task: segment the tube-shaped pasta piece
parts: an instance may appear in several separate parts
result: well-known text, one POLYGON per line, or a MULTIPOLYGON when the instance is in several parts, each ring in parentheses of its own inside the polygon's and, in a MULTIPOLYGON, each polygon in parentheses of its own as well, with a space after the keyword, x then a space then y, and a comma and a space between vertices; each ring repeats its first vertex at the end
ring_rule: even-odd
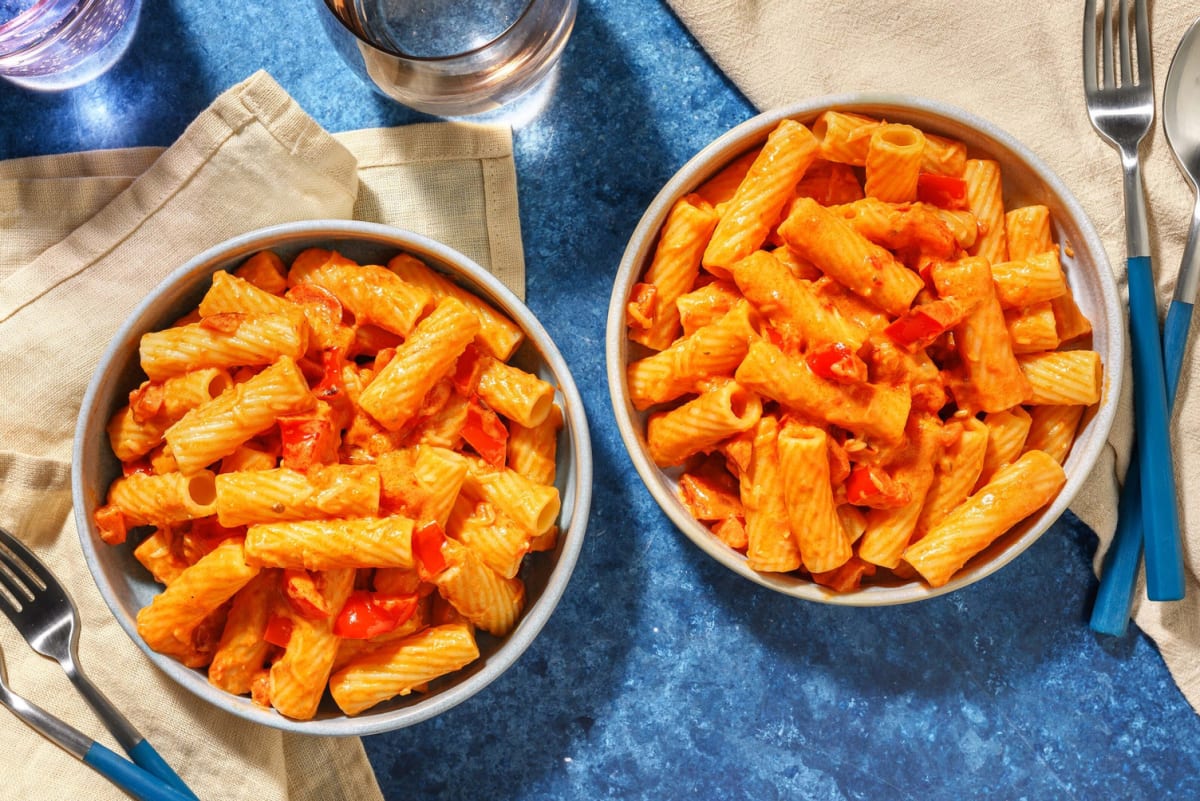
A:
POLYGON ((1005 210, 1003 201, 1001 177, 999 164, 993 160, 967 159, 963 176, 967 184, 967 201, 969 211, 975 215, 980 227, 980 235, 973 247, 968 252, 972 255, 985 257, 991 265, 1009 259, 1005 229, 1005 210))
POLYGON ((172 528, 160 525, 133 550, 134 556, 151 574, 156 582, 165 585, 171 584, 189 565, 174 548, 176 536, 172 528))
POLYGON ((744 153, 723 167, 717 174, 710 178, 698 187, 695 194, 714 207, 726 203, 732 199, 738 187, 743 181, 761 150, 761 146, 744 153))
POLYGON ((497 636, 503 636, 511 631, 524 608, 525 598, 524 584, 518 579, 502 577, 485 564, 470 548, 449 538, 442 549, 448 566, 434 580, 440 594, 464 617, 480 628, 497 636))
POLYGON ((940 296, 983 298, 972 312, 954 329, 955 342, 970 388, 970 398, 958 398, 959 406, 994 411, 1010 408, 1026 400, 1030 392, 1029 382, 1024 377, 1012 351, 1003 314, 997 299, 987 261, 981 257, 970 257, 956 262, 936 264, 931 271, 931 276, 940 296))
POLYGON ((230 315, 144 334, 139 342, 140 365, 151 380, 161 380, 200 368, 268 365, 284 357, 298 361, 307 349, 307 327, 286 315, 278 314, 230 315))
POLYGON ((259 573, 259 566, 246 564, 240 539, 230 539, 223 542, 182 573, 161 593, 155 596, 149 605, 140 610, 137 616, 137 632, 150 648, 158 652, 178 658, 190 667, 197 667, 197 651, 191 637, 205 618, 220 607, 259 573))
POLYGON ((250 692, 253 682, 265 672, 265 664, 272 646, 264 638, 268 622, 276 607, 279 571, 263 570, 235 595, 219 642, 208 669, 208 679, 214 686, 236 695, 242 695, 250 692))
POLYGON ((647 445, 652 460, 661 467, 679 464, 693 454, 711 449, 730 436, 753 427, 761 415, 762 407, 759 397, 733 381, 723 381, 672 411, 651 414, 647 424, 647 445))
POLYGON ((1009 258, 1016 260, 1024 259, 1053 248, 1049 209, 1044 205, 1036 204, 1009 210, 1005 216, 1005 228, 1009 258))
POLYGON ((1011 409, 987 413, 982 421, 988 430, 988 439, 984 462, 979 478, 973 489, 977 489, 987 483, 1000 468, 1015 461, 1024 450, 1024 446, 1031 426, 1031 416, 1024 408, 1017 406, 1011 409))
POLYGON ((222 473, 216 477, 217 513, 221 525, 231 527, 253 523, 340 517, 368 517, 378 514, 380 499, 380 470, 373 465, 339 465, 319 466, 305 472, 284 468, 242 472, 222 473))
POLYGON ((867 196, 890 202, 910 202, 916 200, 918 174, 921 167, 926 142, 924 134, 918 129, 908 125, 892 123, 886 123, 874 129, 869 142, 865 165, 866 179, 864 189, 867 196))
POLYGON ((445 404, 435 413, 418 419, 416 424, 404 439, 405 444, 414 445, 425 445, 454 450, 461 444, 461 433, 467 420, 469 403, 468 398, 453 392, 445 404))
POLYGON ((965 171, 967 155, 967 148, 963 142, 949 138, 932 134, 925 132, 925 142, 921 166, 922 172, 959 177, 965 171))
POLYGON ((322 264, 319 259, 306 260, 296 259, 288 275, 289 284, 312 283, 333 293, 345 308, 353 314, 358 325, 374 325, 401 336, 408 336, 417 322, 434 301, 429 290, 405 281, 394 272, 377 265, 357 265, 334 255, 322 264))
POLYGON ((535 483, 549 485, 555 483, 556 473, 557 439, 563 424, 562 409, 555 404, 550 413, 543 422, 533 427, 527 427, 515 422, 510 424, 507 458, 507 466, 535 483))
POLYGON ((141 406, 126 405, 111 418, 107 427, 110 444, 116 456, 123 461, 131 461, 147 454, 161 443, 166 429, 193 408, 214 398, 230 386, 232 381, 227 371, 216 368, 203 368, 157 382, 146 382, 134 393, 155 394, 158 402, 156 412, 145 418, 141 406))
POLYGON ((272 427, 280 416, 308 411, 316 404, 316 399, 294 361, 287 357, 283 357, 242 384, 238 384, 218 397, 191 410, 165 432, 164 439, 171 448, 180 471, 190 473, 205 467, 230 454, 248 440, 272 427))
POLYGON ((359 398, 359 405, 388 430, 399 430, 416 416, 428 391, 452 368, 456 360, 473 340, 479 328, 478 320, 465 304, 453 297, 447 296, 439 300, 433 311, 417 325, 392 358, 363 391, 359 398))
POLYGON ((817 427, 785 423, 780 429, 777 442, 780 471, 790 530, 797 542, 804 567, 810 572, 831 571, 848 561, 852 554, 852 549, 836 507, 832 492, 826 432, 817 427))
POLYGON ((469 307, 479 321, 478 339, 491 356, 506 362, 525 339, 519 326, 502 313, 480 298, 430 268, 411 254, 400 253, 388 262, 388 268, 410 285, 421 287, 430 293, 435 300, 448 296, 454 297, 469 307))
POLYGON ((326 605, 332 612, 331 616, 312 620, 291 613, 292 631, 283 655, 271 666, 269 678, 269 697, 271 705, 284 716, 299 720, 309 720, 315 715, 330 676, 340 639, 332 633, 333 623, 353 589, 355 570, 328 570, 319 577, 318 585, 326 605))
POLYGON ((683 295, 675 303, 679 311, 683 335, 687 337, 702 327, 718 320, 730 311, 743 296, 732 281, 716 280, 683 295))
POLYGON ((561 507, 561 501, 556 487, 537 484, 509 468, 493 468, 480 459, 468 458, 468 472, 462 488, 473 497, 490 502, 532 534, 542 534, 554 524, 561 507))
POLYGON ((631 402, 639 410, 674 399, 694 391, 698 381, 720 376, 731 376, 746 354, 753 331, 750 319, 750 304, 740 300, 728 313, 715 322, 702 327, 689 336, 682 338, 663 351, 631 363, 626 370, 631 402))
POLYGON ((977 240, 979 232, 979 226, 973 214, 965 210, 950 210, 937 208, 935 212, 940 220, 950 231, 959 247, 964 250, 969 250, 977 240))
POLYGON ((1018 359, 1020 366, 1033 389, 1027 401, 1032 405, 1091 405, 1099 402, 1102 392, 1102 368, 1099 353, 1089 350, 1072 350, 1023 355, 1018 359))
POLYGON ((1068 292, 1050 301, 1056 321, 1058 339, 1062 342, 1067 342, 1078 339, 1091 333, 1092 329, 1091 323, 1081 311, 1068 285, 1068 292))
POLYGON ((1018 260, 994 263, 991 267, 997 296, 1002 308, 1009 309, 1029 306, 1059 297, 1068 290, 1056 249, 1052 249, 1018 260))
POLYGON ((287 290, 287 284, 286 275, 287 269, 282 260, 274 251, 264 250, 254 254, 233 271, 234 275, 247 281, 259 288, 272 294, 281 295, 287 290))
POLYGON ((291 569, 330 570, 345 568, 409 568, 413 566, 412 544, 413 520, 396 514, 385 517, 326 520, 308 520, 258 524, 248 526, 245 543, 246 560, 254 564, 291 569))
POLYGON ((859 114, 829 110, 822 113, 815 122, 812 131, 819 141, 821 154, 826 160, 860 166, 865 166, 871 136, 874 130, 882 124, 879 120, 859 114))
POLYGON ((811 262, 832 278, 885 311, 897 316, 906 311, 924 284, 920 276, 903 266, 890 252, 866 239, 847 222, 809 198, 801 198, 792 204, 790 214, 779 227, 779 234, 790 249, 811 262))
POLYGON ((755 340, 735 374, 735 381, 760 395, 777 401, 799 414, 858 432, 883 443, 896 444, 902 439, 912 400, 907 386, 861 383, 845 385, 817 377, 804 361, 791 358, 766 340, 755 340))
POLYGON ((382 483, 381 505, 388 513, 399 513, 418 521, 435 521, 444 527, 465 479, 468 468, 466 460, 456 452, 443 448, 426 445, 412 447, 380 454, 376 460, 382 483))
POLYGON ((989 438, 987 426, 981 421, 971 415, 956 415, 943 429, 952 439, 936 463, 933 480, 926 495, 914 532, 914 539, 918 539, 969 496, 976 485, 984 463, 989 438))
POLYGON ((355 715, 397 695, 406 695, 440 677, 458 670, 477 659, 480 654, 470 626, 463 623, 454 623, 425 629, 406 638, 387 642, 356 657, 330 677, 329 683, 331 694, 341 710, 348 715, 355 715))
POLYGON ((864 195, 863 189, 854 168, 844 163, 833 162, 818 158, 809 168, 794 189, 796 197, 811 197, 826 206, 835 204, 852 202, 861 199, 864 195))
POLYGON ((630 326, 629 338, 655 350, 663 350, 680 335, 680 318, 676 300, 691 288, 700 271, 700 259, 718 221, 718 215, 711 205, 701 197, 693 194, 679 199, 673 206, 662 228, 653 258, 642 280, 654 289, 652 312, 644 326, 630 326))
POLYGON ((739 477, 740 491, 745 511, 747 544, 747 564, 751 569, 764 572, 789 572, 801 566, 801 555, 795 535, 790 528, 778 447, 779 422, 772 414, 761 417, 753 431, 751 454, 749 464, 739 477))
POLYGON ((1040 450, 1045 452, 1061 464, 1064 462, 1073 444, 1080 420, 1086 407, 1079 405, 1045 405, 1032 407, 1030 431, 1025 443, 1025 450, 1040 450))
POLYGON ((274 469, 277 465, 279 460, 279 453, 274 449, 266 449, 253 446, 249 444, 242 444, 231 454, 221 459, 220 472, 225 473, 274 469))
POLYGON ((872 242, 894 251, 915 248, 925 255, 941 258, 950 258, 962 245, 960 240, 967 237, 961 230, 969 227, 972 242, 974 235, 974 221, 973 216, 967 225, 954 216, 936 207, 921 203, 892 204, 874 197, 866 197, 851 203, 830 207, 830 211, 848 222, 859 233, 872 242))
POLYGON ((266 291, 239 277, 225 271, 217 271, 213 276, 211 286, 197 308, 202 319, 220 314, 238 313, 259 315, 268 314, 278 314, 288 317, 297 325, 303 325, 305 321, 303 310, 300 306, 272 293, 266 291))
POLYGON ((941 421, 935 414, 914 415, 908 427, 910 445, 893 468, 893 478, 909 488, 911 499, 905 506, 889 509, 871 509, 867 514, 867 526, 857 545, 857 555, 863 560, 884 567, 893 568, 900 564, 901 555, 912 538, 928 492, 934 480, 934 467, 940 457, 942 448, 941 421))
POLYGON ((205 517, 214 513, 216 509, 215 476, 209 470, 201 470, 193 474, 170 473, 157 475, 135 472, 114 481, 109 490, 108 502, 120 508, 128 526, 133 527, 145 525, 168 526, 173 523, 205 517))
POLYGON ((904 560, 914 567, 932 587, 942 587, 971 558, 1016 524, 1052 500, 1066 482, 1066 476, 1061 466, 1050 456, 1040 451, 1029 451, 1013 463, 997 472, 993 479, 956 508, 922 538, 907 548, 904 553, 904 560))
POLYGON ((819 154, 819 144, 807 126, 786 118, 773 131, 722 214, 702 257, 703 267, 721 277, 726 277, 731 266, 760 247, 775 224, 796 183, 819 154))
POLYGON ((1059 345, 1057 323, 1053 308, 1053 301, 1047 301, 1023 308, 1004 311, 1005 324, 1014 354, 1018 355, 1052 350, 1059 345))
POLYGON ((733 265, 732 272, 738 287, 749 302, 786 338, 800 345, 840 342, 857 351, 866 339, 866 330, 847 321, 835 307, 825 302, 812 291, 810 283, 797 278, 772 254, 759 249, 733 265))
POLYGON ((532 537, 530 533, 489 502, 472 500, 460 495, 447 522, 446 533, 474 551, 486 565, 504 578, 512 578, 516 576, 524 555, 530 551, 532 537))
POLYGON ((506 418, 528 427, 536 426, 545 420, 553 405, 555 392, 554 386, 538 377, 517 367, 488 356, 480 355, 481 369, 476 391, 489 407, 506 418))

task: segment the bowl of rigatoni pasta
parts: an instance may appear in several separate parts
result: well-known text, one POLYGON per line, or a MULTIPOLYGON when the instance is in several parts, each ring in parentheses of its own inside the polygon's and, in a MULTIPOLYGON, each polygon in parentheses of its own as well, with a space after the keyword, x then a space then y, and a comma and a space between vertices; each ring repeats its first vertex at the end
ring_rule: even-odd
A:
POLYGON ((607 324, 607 370, 614 412, 625 446, 646 487, 675 525, 704 552, 743 577, 782 593, 822 603, 868 606, 914 602, 965 587, 1015 560, 1064 512, 1102 453, 1115 414, 1123 371, 1124 318, 1114 280, 1096 231, 1064 183, 1021 143, 980 117, 938 102, 892 95, 855 94, 818 98, 759 115, 719 137, 684 165, 654 198, 630 239, 614 283, 607 324))
POLYGON ((584 408, 568 367, 545 329, 514 294, 474 261, 426 237, 376 224, 312 220, 250 232, 204 252, 172 273, 133 311, 103 355, 83 401, 75 442, 72 486, 81 545, 98 587, 119 623, 155 664, 194 694, 236 715, 277 728, 314 734, 362 735, 425 721, 480 691, 515 662, 542 629, 564 591, 582 546, 592 491, 590 442, 584 408))

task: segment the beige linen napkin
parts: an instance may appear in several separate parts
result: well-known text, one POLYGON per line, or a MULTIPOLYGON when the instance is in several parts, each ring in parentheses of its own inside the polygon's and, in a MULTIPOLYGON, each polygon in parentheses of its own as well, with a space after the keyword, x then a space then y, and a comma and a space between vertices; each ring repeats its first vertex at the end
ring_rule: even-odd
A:
MULTIPOLYGON (((78 406, 99 354, 133 306, 171 270, 213 244, 253 228, 291 220, 352 217, 401 226, 436 237, 488 267, 519 293, 523 288, 523 266, 509 128, 441 123, 331 135, 322 129, 264 72, 225 92, 168 149, 144 148, 0 161, 0 523, 29 543, 67 585, 82 613, 81 662, 88 673, 203 799, 365 801, 382 798, 359 740, 292 735, 240 720, 197 700, 152 666, 113 619, 85 567, 71 514, 69 483, 71 437, 78 406)), ((0 713, 0 769, 6 798, 125 799, 125 795, 5 713, 0 713)), ((35 655, 6 621, 0 627, 0 644, 14 689, 115 750, 117 746, 54 664, 35 655)))
MULTIPOLYGON (((1082 10, 1074 5, 1025 0, 1015 2, 915 3, 892 0, 854 5, 854 9, 815 0, 667 0, 669 4, 723 70, 757 107, 766 110, 817 95, 861 91, 906 93, 944 101, 991 120, 1031 148, 1067 183, 1095 224, 1123 287, 1125 252, 1119 156, 1094 133, 1086 113, 1082 84, 1082 10)), ((1135 622, 1156 641, 1171 672, 1195 710, 1200 708, 1200 540, 1200 432, 1184 423, 1200 414, 1200 388, 1190 386, 1200 349, 1193 347, 1181 378, 1173 436, 1189 577, 1186 601, 1177 604, 1146 602, 1143 583, 1138 586, 1135 622)), ((1190 220, 1191 195, 1174 162, 1159 124, 1142 151, 1153 244, 1152 255, 1164 301, 1171 295, 1190 220)), ((1117 477, 1125 472, 1131 448, 1132 424, 1131 390, 1127 380, 1109 448, 1071 508, 1101 539, 1094 566, 1098 569, 1113 534, 1117 515, 1117 477)), ((1198 11, 1179 0, 1161 0, 1150 5, 1156 84, 1160 93, 1176 44, 1198 11)))

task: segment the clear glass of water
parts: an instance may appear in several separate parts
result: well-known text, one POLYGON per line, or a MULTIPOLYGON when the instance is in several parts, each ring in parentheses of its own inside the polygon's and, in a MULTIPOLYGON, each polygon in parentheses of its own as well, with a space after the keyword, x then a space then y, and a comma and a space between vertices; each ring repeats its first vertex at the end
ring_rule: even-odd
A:
POLYGON ((578 0, 314 0, 324 11, 322 21, 337 50, 354 71, 380 92, 414 109, 443 116, 469 115, 498 108, 539 84, 557 63, 575 21, 578 0))
POLYGON ((24 87, 38 90, 55 91, 73 88, 94 79, 111 67, 123 55, 135 31, 141 0, 0 0, 0 77, 24 87))

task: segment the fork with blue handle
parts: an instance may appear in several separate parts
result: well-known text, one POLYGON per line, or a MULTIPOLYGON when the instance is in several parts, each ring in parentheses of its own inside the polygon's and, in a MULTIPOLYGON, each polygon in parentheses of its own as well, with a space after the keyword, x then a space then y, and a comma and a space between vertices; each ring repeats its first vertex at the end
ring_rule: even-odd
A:
MULTIPOLYGON (((194 800, 195 795, 150 744, 87 677, 80 667, 78 657, 79 613, 62 585, 30 549, 8 531, 0 528, 0 600, 0 608, 35 651, 58 662, 70 680, 133 761, 142 771, 174 789, 179 797, 194 800)), ((92 767, 102 766, 119 773, 127 770, 122 759, 96 743, 92 749, 76 755, 88 761, 85 755, 94 753, 92 767)))

